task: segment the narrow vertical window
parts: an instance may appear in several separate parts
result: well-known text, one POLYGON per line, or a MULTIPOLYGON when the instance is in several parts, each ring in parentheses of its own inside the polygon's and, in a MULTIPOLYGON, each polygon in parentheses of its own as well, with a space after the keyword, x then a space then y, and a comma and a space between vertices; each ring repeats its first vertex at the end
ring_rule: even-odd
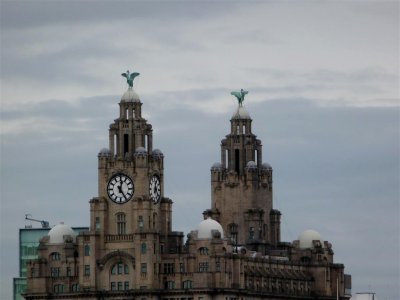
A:
POLYGON ((239 153, 240 155, 239 149, 235 149, 235 170, 239 175, 239 166, 240 158, 239 153))
POLYGON ((129 136, 128 134, 124 134, 124 154, 128 153, 129 151, 129 136))
POLYGON ((139 216, 138 221, 138 225, 140 230, 143 230, 144 226, 143 216, 139 216))
POLYGON ((117 153, 118 149, 118 141, 117 134, 114 134, 114 138, 113 136, 114 141, 113 146, 114 144, 114 149, 113 149, 114 151, 113 152, 115 156, 118 152, 117 153))
POLYGON ((117 216, 117 234, 126 234, 126 217, 124 213, 118 213, 117 216))
POLYGON ((100 230, 100 218, 98 217, 96 217, 95 222, 95 228, 96 232, 98 230, 100 230))
POLYGON ((86 244, 84 246, 84 256, 90 256, 90 245, 86 244))
POLYGON ((148 135, 145 135, 144 138, 144 147, 147 151, 148 149, 148 135))

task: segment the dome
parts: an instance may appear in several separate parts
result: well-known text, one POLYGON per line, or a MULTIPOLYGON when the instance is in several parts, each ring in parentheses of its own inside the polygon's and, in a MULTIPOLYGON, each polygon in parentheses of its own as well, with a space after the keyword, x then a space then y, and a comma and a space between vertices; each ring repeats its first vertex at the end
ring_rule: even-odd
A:
POLYGON ((221 163, 217 162, 216 162, 212 165, 211 170, 212 171, 218 171, 223 169, 223 167, 221 163))
POLYGON ((154 149, 152 152, 152 156, 155 158, 162 158, 163 156, 163 154, 161 150, 159 149, 154 149))
POLYGON ((257 168, 257 164, 253 161, 249 161, 246 165, 246 169, 251 170, 256 170, 257 168))
POLYGON ((271 165, 267 163, 263 163, 262 165, 262 169, 265 170, 272 170, 272 166, 271 165))
POLYGON ((129 87, 128 89, 123 95, 121 99, 121 101, 130 102, 139 102, 140 100, 138 94, 134 91, 132 87, 129 87))
POLYGON ((74 243, 76 235, 72 228, 62 223, 55 225, 48 233, 49 239, 49 244, 60 244, 64 243, 64 237, 67 236, 72 236, 74 243))
POLYGON ((198 232, 197 237, 200 239, 211 239, 213 236, 213 232, 214 230, 219 231, 220 234, 222 239, 224 236, 223 229, 221 225, 216 221, 209 217, 201 222, 198 226, 197 229, 198 232))
POLYGON ((102 148, 99 152, 99 156, 107 156, 111 155, 111 153, 109 149, 107 148, 102 148))
POLYGON ((299 239, 298 237, 299 242, 299 246, 301 249, 312 248, 313 248, 313 241, 315 240, 319 240, 322 246, 323 244, 324 246, 323 236, 322 238, 321 234, 314 230, 309 229, 311 230, 306 230, 300 234, 299 239))
POLYGON ((147 150, 143 147, 140 147, 136 148, 135 152, 135 156, 143 156, 147 155, 147 150))
POLYGON ((234 114, 233 113, 232 119, 251 119, 249 114, 246 109, 242 106, 239 106, 234 114))

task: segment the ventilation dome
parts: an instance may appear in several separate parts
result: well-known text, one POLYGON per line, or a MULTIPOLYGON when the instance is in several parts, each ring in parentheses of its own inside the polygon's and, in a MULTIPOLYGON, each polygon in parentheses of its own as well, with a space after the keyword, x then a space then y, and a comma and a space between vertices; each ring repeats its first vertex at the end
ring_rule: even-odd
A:
POLYGON ((197 237, 200 239, 212 239, 213 237, 213 231, 218 231, 220 234, 222 239, 224 236, 223 229, 221 225, 216 221, 210 218, 210 217, 205 220, 204 220, 198 225, 197 230, 198 232, 197 237))
POLYGON ((316 232, 318 231, 313 230, 309 229, 311 230, 306 230, 300 234, 299 239, 298 237, 299 243, 299 248, 303 249, 312 248, 314 247, 313 242, 315 240, 321 241, 320 242, 323 247, 324 243, 323 238, 320 233, 316 232))
POLYGON ((64 238, 68 236, 70 236, 73 240, 74 243, 76 235, 72 228, 62 223, 55 225, 48 233, 49 239, 49 244, 60 244, 64 243, 64 238))

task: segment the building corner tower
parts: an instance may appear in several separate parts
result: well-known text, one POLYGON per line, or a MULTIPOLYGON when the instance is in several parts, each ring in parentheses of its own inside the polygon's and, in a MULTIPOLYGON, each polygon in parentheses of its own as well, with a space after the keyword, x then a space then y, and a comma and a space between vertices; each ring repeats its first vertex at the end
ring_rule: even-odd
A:
POLYGON ((230 132, 221 142, 221 162, 214 163, 211 169, 211 203, 212 207, 203 213, 205 217, 211 217, 219 222, 235 246, 245 246, 252 250, 265 253, 270 247, 276 247, 280 240, 280 219, 281 213, 273 208, 273 171, 270 165, 262 161, 262 143, 252 131, 252 119, 243 104, 244 96, 247 92, 242 90, 238 92, 231 92, 239 99, 239 104, 230 121, 230 132))

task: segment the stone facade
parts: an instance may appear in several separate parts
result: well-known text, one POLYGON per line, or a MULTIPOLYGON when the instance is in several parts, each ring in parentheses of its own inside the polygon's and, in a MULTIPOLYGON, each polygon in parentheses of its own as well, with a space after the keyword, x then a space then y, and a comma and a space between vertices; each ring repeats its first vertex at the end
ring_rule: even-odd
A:
POLYGON ((133 299, 198 300, 219 299, 223 300, 266 299, 349 299, 350 276, 344 274, 344 266, 333 262, 333 253, 331 244, 309 233, 292 243, 282 243, 280 236, 280 221, 281 213, 273 208, 272 167, 262 161, 262 143, 252 132, 252 119, 241 104, 231 119, 231 132, 221 141, 221 162, 213 165, 211 169, 211 208, 203 212, 204 220, 197 229, 189 233, 185 243, 183 232, 172 232, 172 200, 164 196, 164 156, 161 151, 152 147, 152 127, 141 115, 142 104, 137 94, 130 87, 120 100, 120 115, 109 127, 109 149, 102 149, 98 155, 98 196, 90 200, 90 230, 75 236, 60 224, 55 227, 40 241, 39 258, 28 263, 28 284, 25 299, 133 299))

